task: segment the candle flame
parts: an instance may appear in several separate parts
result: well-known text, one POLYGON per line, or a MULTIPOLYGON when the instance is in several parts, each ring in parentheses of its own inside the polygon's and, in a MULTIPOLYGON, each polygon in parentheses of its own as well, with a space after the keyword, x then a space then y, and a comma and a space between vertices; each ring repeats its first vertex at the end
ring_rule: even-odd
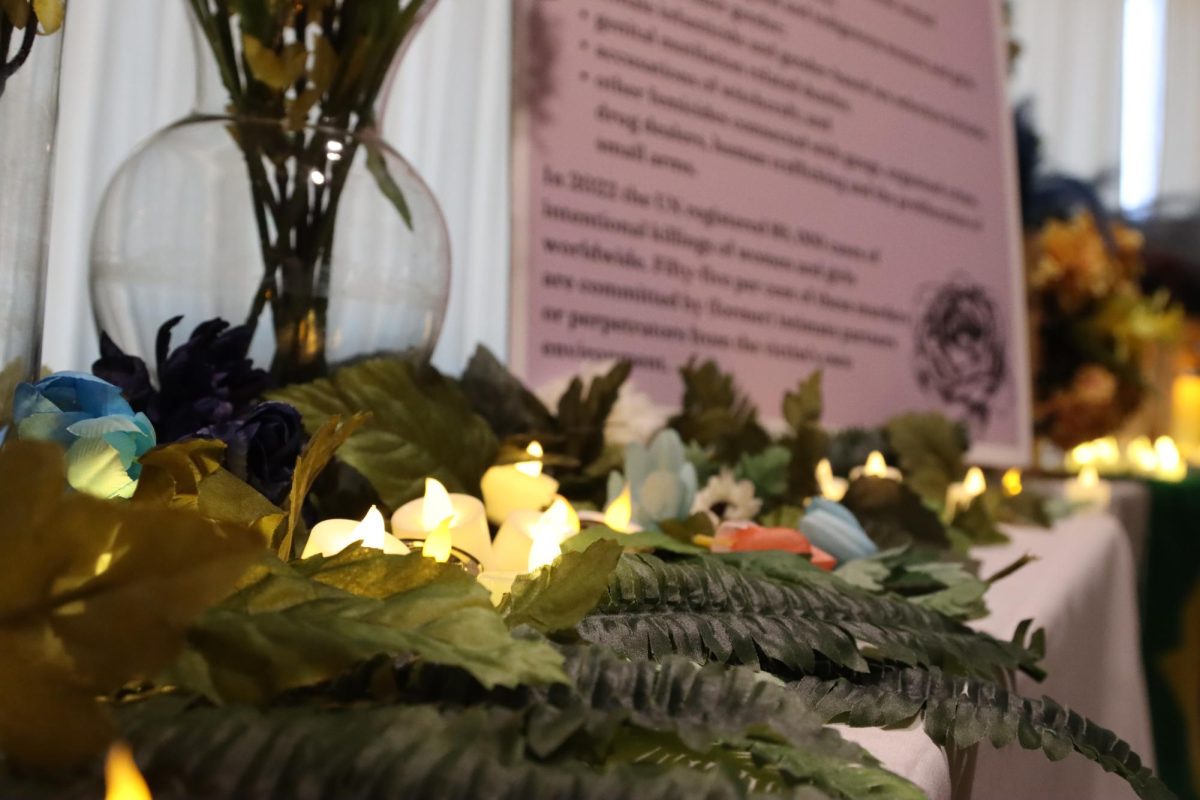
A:
POLYGON ((821 459, 816 468, 816 477, 823 497, 834 502, 839 502, 844 498, 847 491, 847 482, 836 478, 829 459, 821 459))
POLYGON ((1068 468, 1078 471, 1087 466, 1092 465, 1096 462, 1096 453, 1094 445, 1089 442, 1077 446, 1071 450, 1068 460, 1068 468))
POLYGON ((1115 468, 1119 466, 1120 460, 1120 448, 1117 439, 1111 435, 1097 440, 1092 443, 1092 452, 1095 463, 1102 468, 1115 468))
POLYGON ((454 517, 446 517, 431 531, 427 534, 422 551, 424 557, 430 558, 439 563, 447 563, 450 559, 452 548, 452 538, 449 530, 454 517))
POLYGON ((378 507, 372 506, 361 522, 355 527, 350 536, 350 542, 361 541, 363 546, 383 551, 385 541, 386 531, 384 518, 378 507))
POLYGON ((422 527, 427 531, 433 530, 448 518, 453 522, 455 512, 451 498, 444 485, 439 481, 433 478, 427 478, 426 483, 424 501, 422 508, 422 527))
POLYGON ((964 492, 968 497, 973 499, 983 495, 987 489, 987 485, 986 478, 982 470, 978 467, 972 467, 968 472, 964 480, 963 485, 964 492))
POLYGON ((633 514, 631 488, 627 483, 620 495, 609 504, 604 513, 604 524, 613 531, 624 533, 629 531, 633 514))
POLYGON ((1141 436, 1130 442, 1127 449, 1127 457, 1134 469, 1139 472, 1147 474, 1155 472, 1159 466, 1159 456, 1149 438, 1145 436, 1141 436))
POLYGON ((1186 477, 1187 470, 1180 451, 1174 439, 1168 436, 1164 436, 1157 439, 1153 445, 1158 462, 1160 477, 1165 480, 1181 480, 1186 477))
POLYGON ((878 451, 873 451, 868 457, 863 469, 862 474, 867 477, 878 478, 887 478, 889 475, 889 467, 883 454, 878 451))
POLYGON ((561 543, 567 538, 579 532, 580 524, 577 514, 565 498, 559 497, 529 530, 532 543, 528 560, 528 571, 532 572, 554 563, 561 553, 561 543))
POLYGON ((1099 486, 1100 482, 1100 477, 1097 469, 1094 465, 1090 464, 1083 467, 1079 474, 1078 481, 1081 486, 1090 489, 1099 486))
POLYGON ((1006 495, 1010 497, 1017 497, 1023 493, 1023 477, 1020 469, 1012 468, 1005 473, 1002 479, 1002 484, 1006 495))
POLYGON ((106 800, 151 800, 151 793, 133 758, 128 746, 122 743, 116 743, 110 748, 105 764, 106 800))
POLYGON ((540 442, 534 441, 527 447, 526 452, 533 460, 518 463, 514 465, 517 471, 525 475, 535 478, 540 477, 543 471, 543 465, 542 460, 544 456, 544 450, 540 442))

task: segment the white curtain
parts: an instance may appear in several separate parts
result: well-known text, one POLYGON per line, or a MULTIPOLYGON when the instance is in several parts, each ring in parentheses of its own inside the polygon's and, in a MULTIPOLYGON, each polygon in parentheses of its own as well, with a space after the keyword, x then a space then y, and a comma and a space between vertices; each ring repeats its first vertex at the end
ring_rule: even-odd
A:
POLYGON ((1032 100, 1037 127, 1043 134, 1044 153, 1050 167, 1089 179, 1104 174, 1116 175, 1121 159, 1122 55, 1124 0, 1014 0, 1014 34, 1024 48, 1013 77, 1012 90, 1015 101, 1032 100))
POLYGON ((1200 0, 1169 0, 1167 8, 1163 152, 1160 185, 1163 196, 1195 199, 1200 192, 1200 0))
MULTIPOLYGON (((454 274, 449 313, 435 360, 445 369, 457 372, 481 340, 504 355, 507 324, 508 268, 508 140, 510 3, 505 0, 442 0, 409 53, 388 102, 384 126, 385 137, 413 162, 441 200, 452 234, 454 274)), ((71 0, 64 64, 44 359, 54 369, 87 369, 98 347, 87 289, 88 253, 93 219, 107 181, 142 140, 187 112, 193 102, 193 62, 183 0, 71 0)))

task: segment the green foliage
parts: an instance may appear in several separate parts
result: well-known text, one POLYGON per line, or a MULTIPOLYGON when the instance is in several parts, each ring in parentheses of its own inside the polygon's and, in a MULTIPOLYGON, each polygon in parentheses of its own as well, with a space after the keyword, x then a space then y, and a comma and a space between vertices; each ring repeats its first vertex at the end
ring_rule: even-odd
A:
POLYGON ((983 495, 974 499, 968 507, 956 512, 949 531, 952 541, 958 539, 957 549, 965 553, 970 546, 1004 544, 1010 540, 999 528, 988 495, 983 495))
POLYGON ((1063 759, 1073 750, 1127 780, 1140 797, 1152 800, 1166 800, 1174 795, 1157 779, 1125 742, 1111 732, 1048 698, 1037 700, 1023 698, 992 682, 976 678, 948 675, 937 669, 885 669, 864 676, 842 677, 826 680, 809 676, 792 685, 806 705, 826 721, 841 721, 857 727, 878 727, 902 723, 923 712, 926 733, 937 743, 967 748, 987 739, 994 747, 1003 747, 1015 742, 1027 749, 1042 749, 1051 760, 1063 759))
POLYGON ((984 599, 989 584, 970 572, 963 563, 945 560, 942 553, 924 548, 896 548, 868 558, 854 560, 839 566, 835 573, 838 577, 855 586, 877 594, 890 593, 906 597, 909 601, 960 621, 980 618, 986 615, 987 609, 984 599))
POLYGON ((670 420, 669 425, 677 431, 685 443, 695 442, 710 449, 718 463, 734 467, 744 455, 760 452, 770 444, 770 437, 758 422, 758 414, 751 400, 742 394, 736 386, 732 376, 722 372, 715 362, 709 361, 697 366, 694 361, 680 369, 685 388, 681 412, 670 420))
POLYGON ((894 548, 917 544, 941 550, 950 550, 951 543, 941 519, 906 485, 894 480, 867 477, 858 479, 850 484, 843 503, 856 517, 872 540, 881 548, 894 548))
POLYGON ((418 368, 402 360, 380 359, 356 364, 339 370, 333 377, 302 385, 294 385, 272 393, 272 398, 290 403, 301 411, 306 429, 313 435, 333 417, 349 418, 362 411, 371 412, 371 420, 353 434, 338 452, 338 457, 358 471, 374 486, 386 506, 393 509, 422 495, 426 477, 438 478, 452 492, 478 494, 482 474, 493 464, 498 442, 485 421, 472 412, 465 398, 455 385, 430 368, 418 368))
POLYGON ((102 749, 112 734, 111 724, 96 699, 132 681, 150 678, 178 654, 188 622, 226 594, 265 546, 259 534, 246 526, 208 521, 195 512, 141 507, 131 503, 103 502, 79 493, 67 493, 64 454, 54 445, 13 441, 0 448, 0 624, 0 747, 11 760, 34 769, 73 767, 102 749))
POLYGON ((327 419, 310 439, 298 459, 294 471, 288 499, 287 523, 282 536, 272 543, 280 558, 287 560, 295 555, 295 533, 303 525, 302 516, 304 503, 317 480, 333 459, 335 454, 368 419, 368 415, 356 414, 343 423, 341 417, 335 415, 327 419))
POLYGON ((460 380, 460 385, 473 410, 487 421, 496 435, 502 440, 517 436, 530 436, 557 431, 557 421, 541 401, 504 367, 491 351, 480 344, 460 380))
POLYGON ((632 365, 628 362, 619 362, 608 374, 595 378, 586 388, 581 378, 575 378, 559 401, 557 412, 558 427, 563 439, 562 452, 583 465, 589 465, 601 457, 605 448, 604 432, 607 421, 617 401, 620 391, 632 372, 632 365))
POLYGON ((823 415, 823 373, 818 371, 802 382, 796 391, 787 393, 784 398, 783 407, 784 419, 793 430, 798 430, 805 426, 819 424, 823 415))
POLYGON ((581 551, 564 553, 554 564, 531 575, 519 577, 501 607, 500 611, 511 628, 526 624, 545 634, 572 629, 596 604, 606 589, 609 576, 616 567, 624 549, 616 541, 600 539, 581 551))
POLYGON ((788 494, 790 471, 793 454, 789 448, 781 445, 772 445, 759 453, 743 455, 739 462, 735 473, 738 480, 749 480, 754 484, 757 497, 767 501, 778 501, 784 499, 788 494))
POLYGON ((962 478, 966 471, 964 456, 968 448, 966 435, 962 428, 938 413, 901 415, 886 424, 887 437, 897 457, 906 482, 923 500, 938 509, 944 504, 949 486, 962 478))
POLYGON ((225 702, 262 702, 289 690, 329 679, 357 664, 381 654, 416 656, 429 662, 463 667, 486 686, 562 681, 561 657, 542 643, 514 640, 491 604, 489 593, 464 571, 451 565, 437 565, 418 555, 394 556, 356 552, 289 565, 272 558, 265 559, 239 592, 201 617, 188 633, 187 650, 168 676, 174 684, 225 702))
POLYGON ((611 541, 619 544, 624 548, 641 551, 661 551, 685 555, 699 555, 707 552, 707 550, 664 532, 654 531, 645 531, 628 534, 612 530, 604 526, 593 526, 563 543, 563 549, 567 552, 582 552, 598 541, 611 541))
POLYGON ((797 390, 786 395, 783 406, 784 416, 792 431, 791 437, 785 441, 790 450, 788 469, 788 492, 793 500, 799 500, 820 494, 820 486, 816 478, 816 466, 827 456, 830 445, 830 438, 820 425, 823 408, 822 386, 824 377, 821 372, 817 372, 800 384, 797 390))
POLYGON ((997 641, 936 613, 901 600, 871 595, 795 560, 779 558, 777 554, 743 554, 719 559, 708 557, 672 564, 650 556, 625 556, 610 580, 607 595, 577 629, 584 639, 613 648, 629 658, 681 655, 703 662, 714 661, 775 669, 809 671, 815 668, 818 655, 850 670, 867 671, 869 659, 891 660, 910 665, 937 666, 966 674, 991 675, 998 669, 1036 668, 1034 656, 1015 644, 997 641))

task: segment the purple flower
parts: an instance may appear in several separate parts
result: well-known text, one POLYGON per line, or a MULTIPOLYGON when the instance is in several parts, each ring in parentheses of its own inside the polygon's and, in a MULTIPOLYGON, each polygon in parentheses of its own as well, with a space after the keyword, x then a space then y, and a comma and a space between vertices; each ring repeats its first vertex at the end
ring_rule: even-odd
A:
POLYGON ((156 345, 156 357, 159 386, 156 391, 151 384, 145 363, 139 358, 125 354, 106 334, 101 339, 101 358, 92 366, 94 374, 120 387, 135 411, 144 411, 158 432, 160 442, 169 443, 189 437, 199 430, 233 421, 247 412, 270 385, 268 373, 255 367, 247 355, 254 332, 247 326, 232 327, 224 320, 216 319, 200 324, 185 343, 170 353, 171 333, 183 317, 176 317, 160 327, 156 345))
POLYGON ((202 429, 195 434, 199 438, 219 439, 227 444, 225 467, 257 490, 273 503, 281 504, 288 494, 296 461, 306 440, 299 411, 284 403, 270 402, 259 405, 245 418, 202 429))

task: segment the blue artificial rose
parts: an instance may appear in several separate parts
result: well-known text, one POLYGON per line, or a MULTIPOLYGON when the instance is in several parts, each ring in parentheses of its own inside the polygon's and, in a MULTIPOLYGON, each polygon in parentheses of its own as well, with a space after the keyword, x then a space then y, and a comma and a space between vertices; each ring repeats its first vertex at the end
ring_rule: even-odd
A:
POLYGON ((855 516, 841 504, 821 498, 814 498, 799 525, 801 532, 817 547, 833 556, 839 563, 871 556, 878 552, 878 547, 867 535, 855 516))
POLYGON ((648 448, 636 442, 625 447, 624 476, 614 472, 609 476, 608 493, 609 502, 615 500, 628 484, 630 489, 633 507, 633 521, 645 528, 653 528, 659 521, 686 518, 690 515, 697 489, 697 475, 694 466, 689 462, 683 442, 674 430, 668 429, 658 434, 648 448))
POLYGON ((68 482, 77 490, 102 498, 132 497, 142 469, 138 459, 156 445, 155 431, 148 418, 142 413, 135 414, 118 387, 87 374, 64 372, 53 375, 34 384, 24 383, 18 386, 14 400, 13 432, 19 439, 57 442, 67 449, 68 482))

